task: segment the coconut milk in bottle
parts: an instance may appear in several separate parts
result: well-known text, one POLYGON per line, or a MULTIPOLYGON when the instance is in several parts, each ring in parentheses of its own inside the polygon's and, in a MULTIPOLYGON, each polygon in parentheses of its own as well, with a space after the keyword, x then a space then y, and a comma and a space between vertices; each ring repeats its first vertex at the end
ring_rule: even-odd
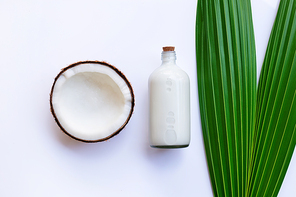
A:
POLYGON ((150 75, 149 80, 149 124, 150 146, 156 148, 180 148, 187 147, 190 142, 190 83, 188 75, 180 68, 176 64, 176 54, 173 47, 163 47, 162 58, 162 64, 150 75))

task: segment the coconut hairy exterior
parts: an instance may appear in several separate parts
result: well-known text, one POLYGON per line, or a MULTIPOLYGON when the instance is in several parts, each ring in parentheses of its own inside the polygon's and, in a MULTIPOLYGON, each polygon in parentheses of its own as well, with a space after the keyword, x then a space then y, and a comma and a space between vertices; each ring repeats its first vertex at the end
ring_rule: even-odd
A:
POLYGON ((126 126, 130 119, 133 113, 135 102, 135 98, 132 86, 124 74, 115 67, 105 62, 97 61, 82 61, 80 62, 74 63, 62 69, 60 73, 55 77, 54 82, 51 89, 50 98, 50 109, 55 121, 62 131, 69 136, 79 141, 91 143, 96 142, 100 142, 105 141, 113 137, 119 133, 126 126), (61 76, 65 75, 65 72, 76 67, 82 66, 86 66, 88 65, 94 66, 96 65, 100 66, 104 66, 109 69, 110 69, 116 73, 125 83, 129 91, 130 97, 128 105, 130 108, 126 115, 126 118, 124 122, 116 129, 111 133, 108 135, 101 138, 95 139, 91 139, 83 138, 73 134, 71 131, 67 130, 63 124, 59 119, 57 114, 53 100, 54 100, 54 96, 57 83, 57 82, 61 76))

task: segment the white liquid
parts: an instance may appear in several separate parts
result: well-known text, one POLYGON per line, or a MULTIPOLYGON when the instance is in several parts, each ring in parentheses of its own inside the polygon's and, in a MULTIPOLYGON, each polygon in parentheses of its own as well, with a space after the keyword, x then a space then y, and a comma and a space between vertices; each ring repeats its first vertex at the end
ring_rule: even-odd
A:
POLYGON ((168 52, 163 52, 162 57, 163 61, 162 65, 151 74, 149 80, 149 93, 150 115, 149 113, 150 144, 152 147, 165 148, 176 148, 187 147, 190 142, 190 84, 188 75, 175 64, 175 51, 170 51, 168 52))

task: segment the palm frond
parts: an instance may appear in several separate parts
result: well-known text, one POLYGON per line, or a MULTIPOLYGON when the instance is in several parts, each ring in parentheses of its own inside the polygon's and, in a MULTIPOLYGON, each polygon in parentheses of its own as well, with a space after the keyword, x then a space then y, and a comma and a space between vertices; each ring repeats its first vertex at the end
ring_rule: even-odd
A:
POLYGON ((213 191, 215 196, 245 196, 248 177, 248 167, 251 145, 252 133, 254 129, 256 98, 256 69, 255 46, 251 10, 251 6, 249 1, 232 0, 199 0, 197 8, 196 33, 196 50, 199 100, 203 134, 206 153, 213 191))
POLYGON ((249 196, 269 196, 267 197, 277 196, 285 175, 295 147, 296 103, 296 82, 295 78, 296 74, 296 0, 281 0, 275 22, 273 26, 260 76, 257 98, 257 117, 252 157, 250 179, 248 192, 249 196))

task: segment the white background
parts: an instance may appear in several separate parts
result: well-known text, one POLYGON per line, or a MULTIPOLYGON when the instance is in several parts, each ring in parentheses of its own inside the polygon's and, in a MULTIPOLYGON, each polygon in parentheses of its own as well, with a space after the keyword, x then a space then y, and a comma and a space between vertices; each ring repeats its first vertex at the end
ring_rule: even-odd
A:
MULTIPOLYGON (((196 0, 126 0, 42 1, 33 0, 21 1, 0 0, 0 147, 0 197, 95 196, 113 197, 117 196, 140 197, 175 197, 212 196, 203 145, 198 105, 195 54, 195 26, 196 0), (109 62, 119 68, 127 77, 133 86, 136 98, 135 111, 127 127, 117 136, 106 142, 91 144, 84 143, 73 140, 60 131, 52 117, 49 105, 49 94, 54 78, 62 68, 75 62, 85 60, 100 60, 109 62), (191 145, 187 149, 171 150, 150 149, 148 141, 148 104, 147 81, 150 73, 160 65, 161 46, 172 45, 176 46, 177 64, 189 74, 191 81, 192 136, 191 145)), ((275 16, 279 0, 252 0, 254 25, 256 38, 258 69, 259 74, 270 32, 275 16)), ((295 180, 296 172, 296 159, 292 162, 279 196, 296 196, 295 180)))

